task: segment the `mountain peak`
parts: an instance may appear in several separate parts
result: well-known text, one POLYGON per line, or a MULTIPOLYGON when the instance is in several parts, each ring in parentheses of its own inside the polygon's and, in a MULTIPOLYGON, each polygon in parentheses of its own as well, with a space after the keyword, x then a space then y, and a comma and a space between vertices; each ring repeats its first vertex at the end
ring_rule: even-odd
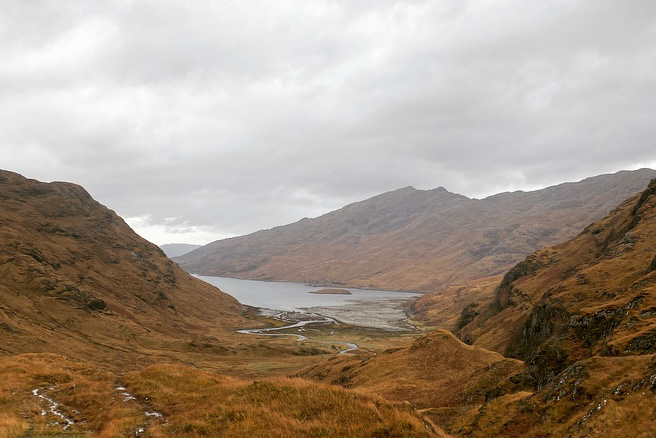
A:
POLYGON ((610 210, 630 196, 644 189, 654 175, 649 172, 630 172, 528 192, 509 193, 477 201, 441 188, 421 190, 408 186, 351 204, 314 219, 309 219, 244 236, 215 242, 176 259, 183 267, 199 274, 286 281, 320 282, 386 289, 430 291, 455 281, 465 281, 499 274, 539 248, 561 242, 576 236, 589 223, 606 215, 610 210))

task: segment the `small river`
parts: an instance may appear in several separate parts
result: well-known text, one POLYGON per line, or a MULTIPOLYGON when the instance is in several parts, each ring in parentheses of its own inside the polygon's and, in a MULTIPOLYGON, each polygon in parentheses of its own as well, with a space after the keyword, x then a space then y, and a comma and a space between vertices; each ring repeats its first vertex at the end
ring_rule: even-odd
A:
POLYGON ((202 276, 196 275, 196 277, 218 287, 226 293, 231 295, 243 304, 255 307, 277 311, 295 312, 321 315, 347 324, 391 330, 401 330, 408 327, 403 322, 407 316, 403 308, 402 303, 420 295, 415 293, 347 288, 341 288, 349 291, 352 295, 330 294, 311 294, 323 287, 313 287, 301 283, 283 282, 269 282, 220 277, 202 276))

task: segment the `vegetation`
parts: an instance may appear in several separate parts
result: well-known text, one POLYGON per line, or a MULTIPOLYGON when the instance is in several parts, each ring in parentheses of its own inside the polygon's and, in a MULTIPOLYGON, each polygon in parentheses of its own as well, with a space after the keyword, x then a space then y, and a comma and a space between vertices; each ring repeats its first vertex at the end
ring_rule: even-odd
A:
POLYGON ((112 373, 101 371, 91 364, 74 363, 61 356, 50 354, 28 354, 0 358, 0 426, 3 436, 82 436, 117 437, 140 436, 156 437, 173 436, 194 437, 203 436, 240 437, 329 437, 338 436, 361 437, 429 437, 442 436, 440 431, 421 417, 408 405, 394 405, 379 398, 301 380, 283 378, 249 381, 214 374, 179 365, 158 365, 120 377, 112 373), (33 395, 33 389, 40 389, 59 404, 58 411, 76 422, 66 430, 61 418, 49 411, 49 402, 33 395))
POLYGON ((277 437, 445 437, 442 429, 455 436, 472 437, 512 436, 608 436, 651 437, 656 413, 656 181, 571 241, 535 252, 505 274, 454 284, 413 304, 414 324, 427 333, 395 333, 345 325, 305 326, 306 339, 238 334, 235 329, 283 324, 242 306, 229 296, 185 273, 152 245, 135 235, 119 217, 93 200, 81 187, 62 183, 45 184, 0 171, 0 276, 0 437, 162 437, 166 436, 277 437), (344 342, 356 342, 360 348, 352 354, 336 354, 344 342))

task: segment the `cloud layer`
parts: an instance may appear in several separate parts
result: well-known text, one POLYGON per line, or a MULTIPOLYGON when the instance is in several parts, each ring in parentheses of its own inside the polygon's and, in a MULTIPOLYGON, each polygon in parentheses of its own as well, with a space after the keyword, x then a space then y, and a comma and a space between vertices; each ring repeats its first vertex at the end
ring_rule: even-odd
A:
POLYGON ((70 180, 84 185, 95 197, 118 212, 146 237, 160 244, 173 241, 200 243, 321 214, 349 202, 403 186, 438 187, 476 197, 511 189, 526 189, 656 162, 656 74, 656 3, 650 0, 526 1, 337 1, 142 1, 80 2, 7 2, 0 17, 0 148, 1 167, 43 180, 70 180))

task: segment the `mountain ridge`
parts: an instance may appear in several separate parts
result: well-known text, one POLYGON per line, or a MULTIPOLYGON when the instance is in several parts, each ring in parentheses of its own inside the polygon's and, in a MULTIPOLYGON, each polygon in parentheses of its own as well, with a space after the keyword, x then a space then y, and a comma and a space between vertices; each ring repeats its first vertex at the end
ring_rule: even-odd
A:
POLYGON ((592 221, 603 216, 622 200, 644 188, 656 172, 649 168, 590 177, 578 182, 563 183, 537 191, 500 193, 479 200, 452 193, 442 187, 430 190, 417 190, 410 186, 381 194, 346 206, 313 219, 304 218, 294 223, 214 242, 175 259, 185 269, 198 274, 265 280, 308 282, 325 285, 404 290, 433 291, 456 281, 465 281, 501 274, 533 251, 546 245, 555 244, 573 237, 592 221))

